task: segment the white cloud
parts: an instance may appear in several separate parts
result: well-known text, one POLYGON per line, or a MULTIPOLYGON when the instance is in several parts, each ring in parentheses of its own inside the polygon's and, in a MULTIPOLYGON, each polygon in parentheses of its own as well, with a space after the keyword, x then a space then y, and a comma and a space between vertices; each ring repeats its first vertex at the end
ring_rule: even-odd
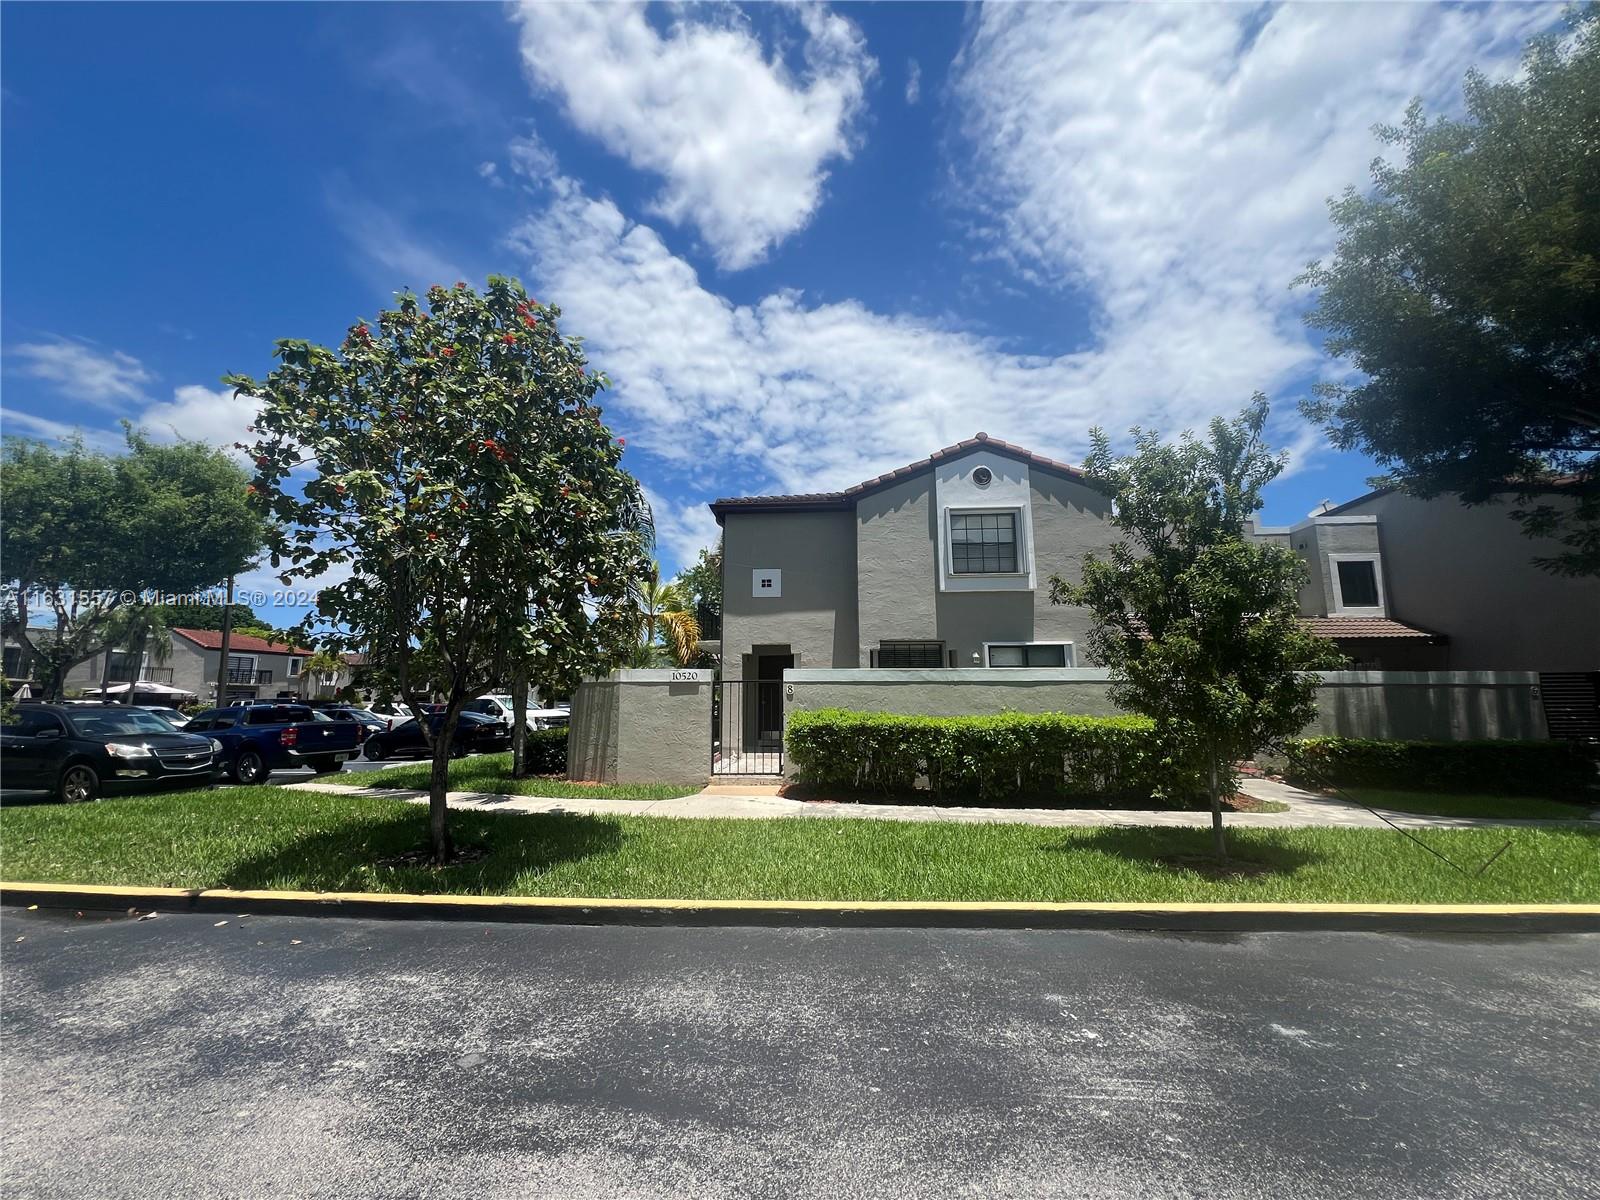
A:
POLYGON ((703 501, 697 499, 687 502, 672 500, 647 487, 644 492, 651 508, 656 528, 658 547, 667 552, 662 556, 667 562, 683 566, 694 562, 701 549, 716 546, 720 539, 720 527, 703 501))
POLYGON ((991 339, 922 319, 876 313, 856 302, 810 305, 800 293, 776 292, 751 305, 736 305, 704 287, 690 264, 672 254, 652 228, 628 221, 612 201, 588 197, 574 181, 557 177, 538 213, 514 234, 514 243, 529 255, 542 293, 559 301, 571 329, 587 336, 589 352, 614 381, 630 443, 669 461, 709 491, 724 491, 740 476, 780 490, 809 491, 845 486, 982 431, 1070 460, 1083 454, 1092 424, 1199 425, 1216 412, 1236 410, 1257 386, 1269 385, 1299 363, 1248 323, 1234 326, 1225 312, 1210 330, 1132 324, 1095 350, 1056 357, 1022 355, 991 339))
POLYGON ((1472 64, 1509 70, 1525 37, 1550 23, 1557 9, 1532 5, 1105 6, 1001 5, 982 8, 955 68, 953 91, 964 107, 979 225, 1017 265, 1048 286, 1069 282, 1089 289, 1108 343, 1144 328, 1211 343, 1206 360, 1269 348, 1276 360, 1317 358, 1296 318, 1304 298, 1290 294, 1289 280, 1334 242, 1324 201, 1347 186, 1364 184, 1377 147, 1370 127, 1399 119, 1410 97, 1421 94, 1432 108, 1458 103, 1462 72, 1472 64))
POLYGON ((135 425, 160 440, 191 440, 219 446, 243 464, 249 456, 234 447, 236 443, 251 444, 256 436, 247 432, 259 413, 260 403, 252 398, 235 396, 231 389, 211 389, 198 385, 187 385, 176 388, 172 399, 147 406, 133 419, 135 425))
MULTIPOLYGON (((540 212, 515 234, 543 294, 555 298, 617 387, 610 403, 633 444, 666 461, 675 488, 811 491, 845 486, 982 431, 1072 462, 1083 455, 1090 426, 1201 430, 1213 415, 1236 412, 1256 388, 1278 400, 1272 436, 1303 466, 1322 441, 1293 414, 1292 399, 1327 366, 1303 329, 1289 279, 1329 242, 1325 198, 1364 178, 1375 147, 1370 125, 1397 117, 1415 92, 1438 104, 1456 102, 1467 65, 1510 71, 1525 35, 1550 20, 1553 9, 1398 7, 1194 8, 1014 6, 981 13, 955 72, 978 160, 963 169, 989 189, 982 211, 1000 253, 1048 287, 1074 281, 1096 304, 1092 344, 1079 352, 1044 357, 936 320, 874 311, 857 302, 816 303, 788 290, 739 305, 714 292, 654 231, 566 176, 539 147, 540 212)), ((613 90, 604 71, 597 92, 613 90)))
POLYGON ((827 162, 849 158, 854 148, 854 126, 874 64, 855 25, 817 4, 785 9, 783 19, 799 22, 805 68, 797 77, 775 52, 769 55, 733 8, 703 10, 674 7, 664 36, 651 26, 642 6, 615 4, 525 3, 517 10, 524 63, 536 85, 558 95, 571 122, 635 166, 665 179, 652 211, 677 225, 694 225, 723 268, 738 269, 762 260, 772 247, 805 225, 821 201, 827 162))
POLYGON ((500 175, 497 163, 490 161, 484 161, 479 164, 477 170, 478 176, 488 182, 493 187, 502 189, 505 185, 505 181, 500 175))
POLYGON ((106 351, 79 339, 55 338, 48 341, 13 345, 6 356, 21 374, 43 380, 66 397, 114 409, 143 397, 146 387, 155 377, 138 359, 119 351, 106 351))
POLYGON ((907 77, 905 87, 905 99, 908 105, 915 105, 919 102, 921 95, 921 70, 919 62, 915 59, 908 60, 907 77))

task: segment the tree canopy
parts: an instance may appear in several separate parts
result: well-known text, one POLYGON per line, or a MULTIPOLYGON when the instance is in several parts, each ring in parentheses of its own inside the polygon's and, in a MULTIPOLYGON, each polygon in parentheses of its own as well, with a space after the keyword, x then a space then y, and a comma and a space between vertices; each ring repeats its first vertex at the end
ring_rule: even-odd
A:
POLYGON ((1571 35, 1540 37, 1527 47, 1521 76, 1497 82, 1471 71, 1465 79, 1465 119, 1429 118, 1416 100, 1401 125, 1375 130, 1387 156, 1373 162, 1371 192, 1349 189, 1329 205, 1340 236, 1332 259, 1312 264, 1297 282, 1318 289, 1309 324, 1327 332, 1326 350, 1360 372, 1353 381, 1327 383, 1305 411, 1326 426, 1336 446, 1367 451, 1390 473, 1381 480, 1423 497, 1453 492, 1470 505, 1511 497, 1528 534, 1556 537, 1560 549, 1535 561, 1560 574, 1600 574, 1600 106, 1600 7, 1573 9, 1571 35))
POLYGON ((1133 454, 1115 455, 1103 430, 1092 430, 1092 451, 1083 464, 1090 481, 1115 499, 1112 523, 1124 537, 1104 556, 1086 555, 1078 582, 1054 574, 1049 581, 1052 601, 1087 606, 1096 622, 1087 638, 1092 658, 1112 671, 1112 701, 1154 719, 1177 784, 1209 792, 1218 854, 1224 854, 1221 801, 1236 791, 1236 762, 1304 728, 1315 714, 1315 670, 1336 667, 1343 659, 1332 643, 1311 634, 1298 621, 1298 593, 1306 568, 1291 550, 1247 539, 1244 522, 1262 507, 1261 490, 1282 471, 1286 459, 1269 451, 1262 439, 1269 406, 1259 394, 1239 418, 1213 421, 1205 442, 1185 433, 1175 444, 1135 428, 1133 454))
POLYGON ((263 381, 232 375, 225 382, 261 402, 253 488, 261 508, 278 522, 271 562, 299 577, 346 576, 321 588, 316 618, 319 640, 333 648, 367 653, 388 672, 414 708, 430 686, 445 697, 445 719, 433 737, 431 826, 435 858, 452 855, 444 802, 448 752, 459 714, 472 697, 521 670, 548 694, 567 694, 583 673, 608 668, 632 646, 637 628, 630 587, 647 571, 654 529, 638 483, 619 465, 625 447, 607 428, 595 400, 605 381, 588 368, 580 341, 558 331, 559 309, 530 299, 518 281, 493 275, 482 295, 464 283, 430 288, 424 303, 407 291, 374 320, 354 323, 337 351, 299 339, 276 343, 279 366, 263 381))
POLYGON ((128 426, 125 453, 115 455, 87 449, 80 440, 58 446, 7 438, 3 452, 3 514, 0 518, 0 555, 9 587, 5 612, 6 632, 16 637, 43 671, 45 696, 58 697, 66 671, 109 646, 118 635, 124 608, 151 603, 151 593, 169 595, 203 591, 247 566, 266 541, 262 519, 248 504, 246 473, 221 450, 194 442, 156 443, 128 426), (51 624, 47 632, 29 632, 29 620, 36 611, 51 624))

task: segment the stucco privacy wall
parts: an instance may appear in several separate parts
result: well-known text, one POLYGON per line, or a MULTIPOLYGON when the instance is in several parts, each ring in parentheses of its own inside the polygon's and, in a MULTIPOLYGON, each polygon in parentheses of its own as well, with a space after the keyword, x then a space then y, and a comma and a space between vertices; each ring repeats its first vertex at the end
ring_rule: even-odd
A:
POLYGON ((573 779, 612 783, 655 782, 677 784, 703 784, 709 775, 713 671, 676 669, 670 670, 620 670, 602 680, 585 680, 573 696, 568 739, 568 775, 573 779))
MULTIPOLYGON (((1306 735, 1338 734, 1343 736, 1443 741, 1476 738, 1537 739, 1547 737, 1536 674, 1523 672, 1324 672, 1318 694, 1319 717, 1305 730, 1306 735)), ((791 712, 832 707, 899 714, 945 716, 989 714, 1007 711, 1111 715, 1118 711, 1108 698, 1109 673, 1098 669, 1036 670, 794 670, 784 673, 786 711, 791 712)))
POLYGON ((1319 717, 1306 730, 1307 736, 1320 735, 1439 741, 1475 739, 1542 739, 1548 737, 1537 673, 1473 671, 1443 672, 1348 672, 1325 672, 1318 694, 1319 717))

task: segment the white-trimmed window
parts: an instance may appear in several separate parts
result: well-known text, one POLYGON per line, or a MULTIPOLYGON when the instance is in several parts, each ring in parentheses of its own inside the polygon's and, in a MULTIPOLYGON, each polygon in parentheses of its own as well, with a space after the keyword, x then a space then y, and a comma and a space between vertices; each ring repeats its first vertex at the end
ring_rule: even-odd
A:
POLYGON ((289 657, 287 665, 287 678, 295 678, 300 674, 302 665, 302 659, 298 657, 289 657))
POLYGON ((1023 560, 1019 531, 1019 513, 1015 510, 952 511, 949 515, 950 570, 952 575, 1019 574, 1023 560))
POLYGON ((1030 643, 984 643, 985 665, 994 668, 1068 668, 1074 665, 1073 642, 1034 642, 1030 643))
POLYGON ((1338 615, 1382 616, 1386 611, 1380 555, 1376 553, 1329 553, 1328 558, 1330 579, 1332 584, 1331 613, 1338 615))

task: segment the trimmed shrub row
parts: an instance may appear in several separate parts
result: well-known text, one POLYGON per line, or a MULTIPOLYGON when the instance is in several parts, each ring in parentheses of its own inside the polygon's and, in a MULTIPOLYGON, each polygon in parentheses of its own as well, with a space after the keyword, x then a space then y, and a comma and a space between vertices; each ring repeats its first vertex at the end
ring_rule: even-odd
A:
POLYGON ((1094 717, 1058 714, 1019 714, 944 718, 828 710, 794 712, 788 720, 785 750, 799 782, 847 791, 897 793, 913 790, 922 776, 935 794, 972 796, 993 802, 1040 796, 1082 798, 1100 804, 1146 799, 1160 791, 1163 771, 1152 722, 1142 717, 1094 717))
POLYGON ((1577 743, 1553 741, 1487 741, 1431 742, 1321 737, 1287 743, 1288 781, 1302 787, 1367 786, 1409 790, 1466 792, 1574 798, 1596 784, 1596 751, 1577 743))

